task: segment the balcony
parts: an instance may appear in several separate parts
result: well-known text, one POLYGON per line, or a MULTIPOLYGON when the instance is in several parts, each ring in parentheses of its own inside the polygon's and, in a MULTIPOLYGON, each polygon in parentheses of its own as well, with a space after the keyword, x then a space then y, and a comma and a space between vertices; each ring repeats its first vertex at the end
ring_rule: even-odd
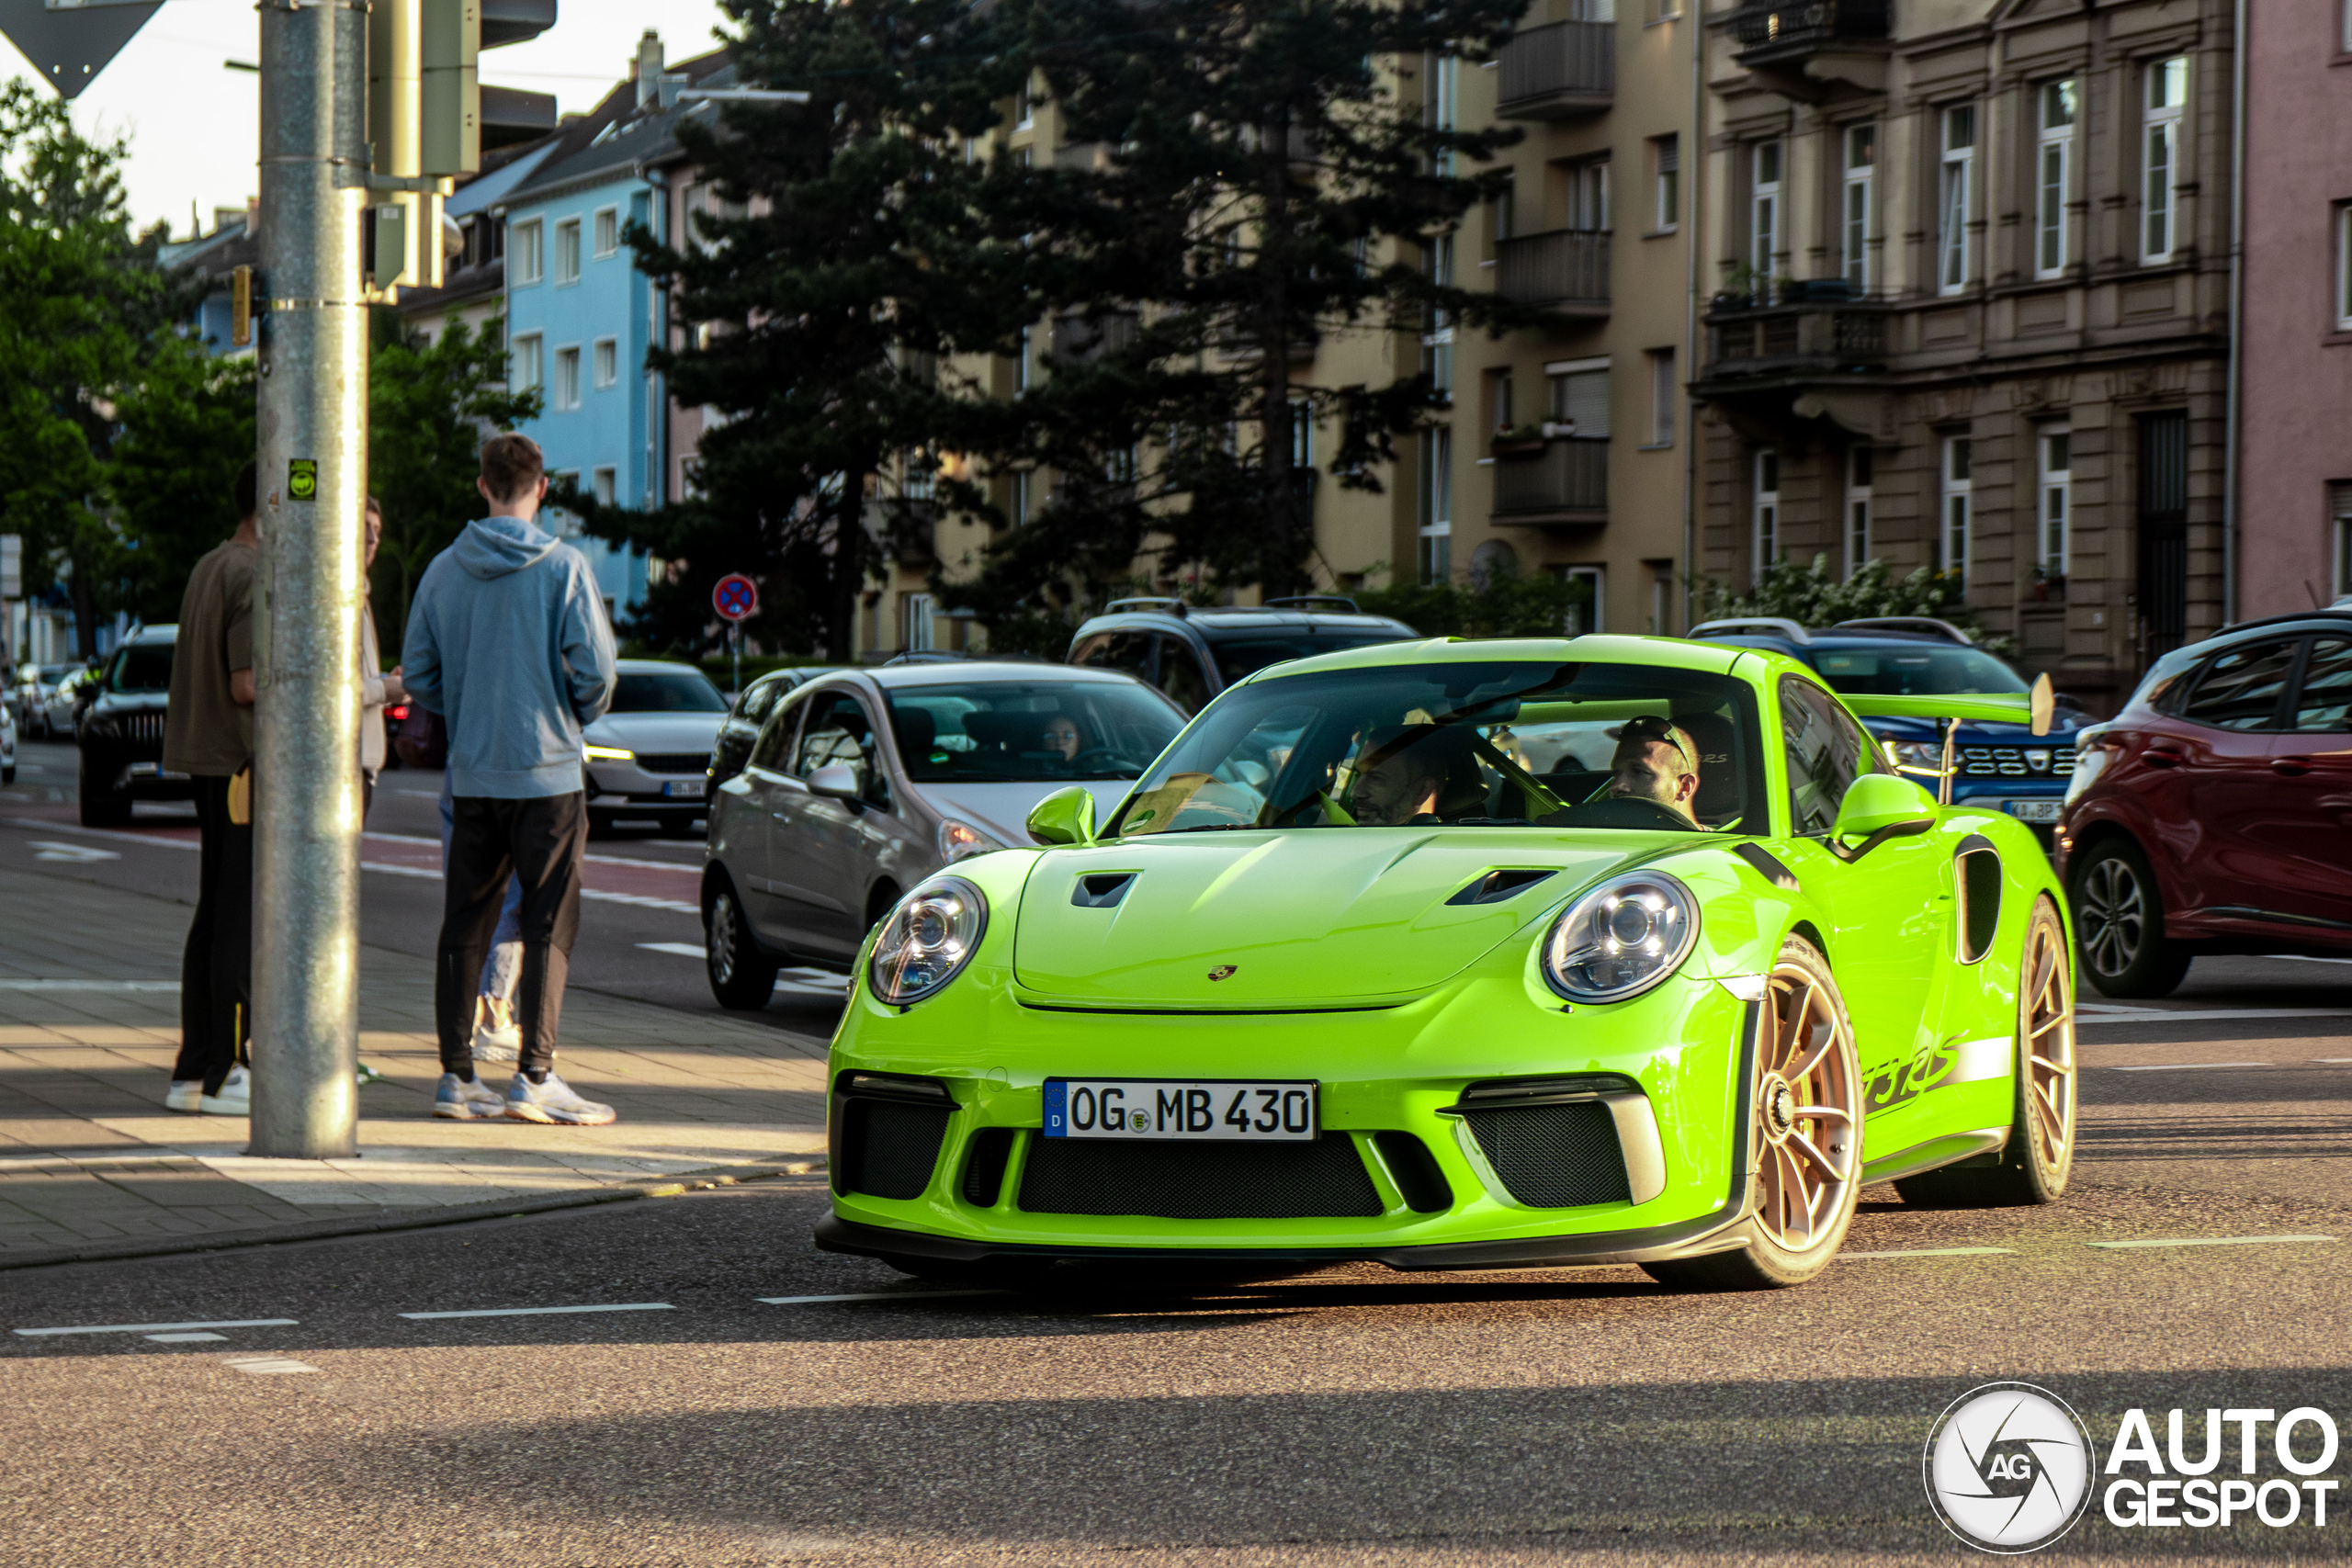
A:
POLYGON ((1547 441, 1540 453, 1527 456, 1498 456, 1493 464, 1494 484, 1493 519, 1496 523, 1526 525, 1588 525, 1606 523, 1609 439, 1572 437, 1547 441))
POLYGON ((1610 312, 1610 233, 1606 231, 1565 229, 1510 238, 1498 243, 1497 249, 1497 292, 1507 301, 1545 307, 1570 315, 1600 316, 1610 312))
POLYGON ((1615 28, 1612 23, 1569 21, 1529 28, 1516 34, 1505 46, 1499 57, 1498 118, 1550 121, 1599 112, 1611 107, 1614 96, 1615 28))
POLYGON ((1722 377, 1779 377, 1847 373, 1882 368, 1891 353, 1890 310, 1886 305, 1843 297, 1825 288, 1826 297, 1762 301, 1747 296, 1719 296, 1705 317, 1710 337, 1706 378, 1711 381, 1722 377))
POLYGON ((1892 0, 1747 0, 1733 13, 1728 25, 1736 41, 1735 60, 1773 90, 1804 102, 1820 102, 1831 96, 1836 83, 1867 91, 1883 91, 1892 0))

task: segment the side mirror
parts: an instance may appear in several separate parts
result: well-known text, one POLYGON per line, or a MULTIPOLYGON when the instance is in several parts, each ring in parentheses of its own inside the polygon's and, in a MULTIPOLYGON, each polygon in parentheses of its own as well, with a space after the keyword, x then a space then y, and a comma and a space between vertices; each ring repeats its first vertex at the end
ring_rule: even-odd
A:
POLYGON ((862 797, 863 792, 856 770, 847 763, 831 763, 818 768, 808 778, 808 786, 812 794, 821 797, 854 802, 862 797))
POLYGON ((1830 847, 1845 860, 1856 860, 1889 838, 1928 831, 1939 819, 1935 797, 1911 781, 1890 774, 1871 773, 1856 778, 1843 798, 1831 833, 1830 847), (1858 838, 1863 841, 1849 850, 1839 847, 1842 840, 1858 838))
POLYGON ((1082 846, 1093 842, 1095 836, 1095 807, 1091 794, 1082 786, 1071 786, 1055 792, 1035 805, 1024 823, 1033 840, 1046 846, 1082 846))
POLYGON ((2030 694, 2030 734, 2036 737, 2047 736, 2052 725, 2056 705, 2052 682, 2048 672, 2037 676, 2032 683, 2030 694))

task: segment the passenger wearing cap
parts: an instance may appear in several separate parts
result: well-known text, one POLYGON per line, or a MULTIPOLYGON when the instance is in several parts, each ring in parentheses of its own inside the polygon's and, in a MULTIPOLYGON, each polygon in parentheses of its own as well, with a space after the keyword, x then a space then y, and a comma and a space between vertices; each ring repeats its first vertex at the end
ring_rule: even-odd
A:
POLYGON ((1645 716, 1629 720, 1621 728, 1611 766, 1612 777, 1607 788, 1608 798, 1640 798, 1656 803, 1699 828, 1692 806, 1700 786, 1697 748, 1688 731, 1663 717, 1645 716))

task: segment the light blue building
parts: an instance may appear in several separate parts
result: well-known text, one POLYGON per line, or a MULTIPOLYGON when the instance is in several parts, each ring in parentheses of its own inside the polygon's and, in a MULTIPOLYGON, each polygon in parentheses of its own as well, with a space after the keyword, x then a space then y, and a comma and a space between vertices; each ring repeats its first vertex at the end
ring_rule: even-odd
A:
MULTIPOLYGON (((679 157, 673 132, 679 88, 716 78, 728 68, 722 55, 707 56, 665 73, 659 39, 650 32, 640 47, 637 73, 572 127, 556 148, 503 197, 504 282, 512 384, 542 389, 544 412, 519 427, 540 444, 550 476, 570 477, 601 502, 637 510, 666 501, 668 417, 662 379, 645 367, 648 351, 666 328, 663 303, 622 238, 632 222, 666 240, 668 166, 679 157)), ((643 554, 582 538, 609 606, 620 614, 642 602, 650 563, 643 554)))

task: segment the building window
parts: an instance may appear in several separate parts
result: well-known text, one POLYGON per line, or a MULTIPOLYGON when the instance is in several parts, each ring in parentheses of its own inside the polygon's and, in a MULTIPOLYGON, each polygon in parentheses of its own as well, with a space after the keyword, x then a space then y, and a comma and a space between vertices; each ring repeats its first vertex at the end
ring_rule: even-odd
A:
POLYGON ((1513 236, 1516 231, 1515 184, 1507 181, 1498 189, 1490 203, 1490 255, 1498 254, 1499 243, 1513 236))
MULTIPOLYGON (((1453 390, 1454 329, 1452 313, 1441 308, 1431 310, 1430 333, 1423 337, 1425 370, 1430 374, 1433 389, 1441 399, 1451 401, 1453 390)), ((1453 281, 1454 241, 1452 234, 1442 234, 1430 241, 1426 247, 1426 267, 1430 283, 1436 288, 1451 288, 1453 281)))
POLYGON ((1878 127, 1874 122, 1847 127, 1843 136, 1845 167, 1840 216, 1840 243, 1842 276, 1857 292, 1867 292, 1871 283, 1868 244, 1871 220, 1878 127))
POLYGON ((555 229, 554 263, 555 281, 559 286, 575 283, 579 280, 581 268, 581 225, 577 218, 558 222, 555 229))
POLYGON ((907 651, 926 651, 935 649, 935 603, 933 595, 926 592, 914 592, 904 595, 904 646, 907 651))
POLYGON ((1781 558, 1778 528, 1780 507, 1780 458, 1776 448, 1758 449, 1753 457, 1753 479, 1751 579, 1760 579, 1766 570, 1781 558))
POLYGON ((512 384, 514 390, 520 392, 537 389, 543 386, 542 353, 542 338, 539 333, 514 336, 512 340, 512 384))
MULTIPOLYGON (((1424 54, 1424 122, 1431 130, 1453 131, 1458 125, 1459 58, 1452 55, 1424 54)), ((1432 159, 1432 172, 1440 177, 1452 177, 1455 171, 1455 152, 1448 150, 1437 152, 1432 159)))
POLYGON ((1017 131, 1034 129, 1035 106, 1029 83, 1025 79, 1015 96, 1012 129, 1017 131))
POLYGON ((2039 486, 2037 564, 2044 580, 2063 582, 2068 572, 2071 525, 2071 432, 2064 427, 2046 428, 2038 433, 2039 486))
POLYGON ((591 470, 592 492, 599 506, 613 507, 616 501, 616 468, 602 467, 591 470))
POLYGON ((1941 118, 1941 154, 1938 248, 1938 291, 1943 295, 1962 292, 1973 275, 1973 174, 1976 137, 1974 106, 1961 106, 1944 109, 1941 118))
POLYGON ((1611 227, 1611 198, 1609 160, 1604 157, 1574 164, 1566 170, 1565 212, 1566 228, 1584 231, 1606 231, 1611 227))
POLYGON ((1581 585, 1588 591, 1584 602, 1570 606, 1564 630, 1570 637, 1604 631, 1606 567, 1600 565, 1580 565, 1558 569, 1561 579, 1571 585, 1581 585))
POLYGON ((1650 562, 1652 575, 1647 633, 1656 636, 1671 635, 1671 596, 1673 579, 1671 564, 1665 562, 1650 562))
POLYGON ((2152 264, 2168 261, 2177 244, 2178 163, 2181 127, 2188 79, 2188 58, 2178 56, 2151 64, 2146 70, 2143 145, 2143 262, 2152 264))
POLYGON ((605 208, 597 210, 594 217, 594 255, 599 258, 609 257, 616 253, 619 245, 619 225, 617 209, 605 208))
POLYGON ((1009 521, 1015 527, 1025 525, 1031 520, 1031 501, 1033 476, 1031 470, 1015 470, 1012 477, 1010 502, 1008 510, 1009 521))
POLYGON ((1451 431, 1442 427, 1422 432, 1420 439, 1420 477, 1418 531, 1419 580, 1425 583, 1440 583, 1451 580, 1451 431))
POLYGON ((2335 215, 2335 312, 2338 331, 2352 331, 2352 205, 2337 207, 2335 215))
POLYGON ((594 348, 594 359, 593 363, 594 384, 599 389, 612 388, 617 382, 617 361, 616 340, 609 338, 596 340, 594 348))
POLYGON ((1653 227, 1659 231, 1672 231, 1679 227, 1680 203, 1679 154, 1679 135, 1670 134, 1652 139, 1653 161, 1655 172, 1653 227))
POLYGON ((1019 331, 1013 377, 1013 389, 1017 392, 1026 391, 1032 387, 1032 329, 1025 326, 1019 331))
POLYGON ((1749 265, 1753 276, 1752 290, 1759 301, 1769 299, 1771 292, 1770 282, 1781 244, 1781 203, 1783 144, 1777 140, 1755 143, 1751 150, 1751 173, 1749 239, 1749 265))
MULTIPOLYGON (((1315 462, 1314 431, 1314 406, 1308 398, 1295 397, 1290 400, 1290 419, 1291 461, 1295 471, 1311 470, 1315 462)), ((1124 482, 1133 482, 1135 476, 1134 459, 1131 448, 1126 456, 1124 482)))
POLYGON ((1489 409, 1491 427, 1498 433, 1508 432, 1518 423, 1513 373, 1508 367, 1489 373, 1489 409))
POLYGON ((1651 386, 1650 446, 1661 447, 1672 446, 1676 439, 1677 412, 1679 387, 1676 367, 1676 349, 1668 347, 1648 351, 1651 386))
POLYGON ((1845 519, 1845 548, 1847 574, 1849 579, 1871 559, 1871 518, 1875 453, 1870 446, 1855 446, 1848 453, 1845 519))
POLYGON ((2075 127, 2079 114, 2079 85, 2074 79, 2043 84, 2038 94, 2038 128, 2035 206, 2034 271, 2038 277, 2058 276, 2070 261, 2066 207, 2070 197, 2075 127))
POLYGON ((1548 434, 1606 439, 1611 434, 1611 390, 1609 361, 1605 356, 1586 360, 1551 362, 1546 367, 1549 383, 1548 434))
POLYGON ((1973 441, 1966 435, 1945 436, 1942 445, 1940 513, 1936 565, 1939 571, 1951 575, 1962 587, 1967 583, 1972 527, 1972 496, 1973 441))
POLYGON ((2336 481, 2330 484, 2333 557, 2331 565, 2333 598, 2339 599, 2352 595, 2352 481, 2336 481))
POLYGON ((509 231, 508 271, 513 283, 519 285, 537 284, 542 276, 541 244, 542 225, 539 220, 512 225, 509 231))
POLYGON ((560 411, 576 410, 581 403, 581 350, 575 345, 559 348, 555 355, 555 380, 553 391, 553 406, 560 411))

